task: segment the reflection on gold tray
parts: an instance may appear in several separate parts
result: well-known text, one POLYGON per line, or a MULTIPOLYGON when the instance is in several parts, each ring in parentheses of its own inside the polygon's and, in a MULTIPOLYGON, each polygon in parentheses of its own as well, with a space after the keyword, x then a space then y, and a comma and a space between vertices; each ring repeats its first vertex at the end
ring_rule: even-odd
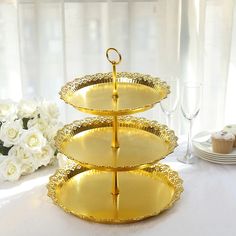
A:
POLYGON ((126 117, 118 118, 118 129, 119 149, 114 149, 111 147, 112 131, 112 118, 107 117, 89 118, 82 120, 76 121, 71 124, 65 126, 62 130, 58 131, 57 135, 55 139, 58 150, 74 161, 83 166, 91 169, 108 170, 124 171, 147 167, 163 158, 172 152, 177 145, 177 137, 175 136, 173 131, 155 121, 150 121, 144 118, 126 117))
POLYGON ((115 196, 111 194, 112 180, 112 173, 108 172, 93 170, 89 170, 79 166, 72 161, 68 166, 63 169, 59 169, 50 179, 48 186, 48 195, 52 198, 54 202, 65 210, 83 219, 106 223, 125 223, 132 222, 156 215, 172 206, 175 201, 179 199, 180 195, 183 190, 182 181, 176 172, 170 169, 170 167, 159 163, 153 167, 144 169, 119 173, 119 186, 120 194, 115 196))
POLYGON ((158 78, 152 77, 149 75, 145 75, 137 73, 132 73, 122 72, 117 74, 117 90, 119 97, 116 105, 115 106, 112 100, 113 85, 112 82, 112 73, 100 73, 92 75, 88 75, 68 83, 63 87, 60 93, 62 99, 67 103, 84 112, 97 115, 126 115, 147 110, 153 107, 154 104, 165 98, 169 92, 169 86, 158 78))

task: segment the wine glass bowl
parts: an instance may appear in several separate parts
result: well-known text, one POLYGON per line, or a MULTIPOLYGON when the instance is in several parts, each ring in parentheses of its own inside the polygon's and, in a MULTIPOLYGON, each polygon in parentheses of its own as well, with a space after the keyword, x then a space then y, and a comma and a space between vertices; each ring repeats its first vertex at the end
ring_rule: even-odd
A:
POLYGON ((165 99, 160 102, 161 108, 163 112, 166 115, 167 119, 167 124, 170 128, 171 124, 171 117, 172 113, 176 110, 178 104, 179 98, 179 80, 178 78, 173 76, 168 76, 170 77, 165 77, 163 78, 167 83, 170 87, 171 92, 166 99, 165 99))
POLYGON ((188 83, 184 84, 182 93, 181 102, 181 110, 183 114, 186 119, 191 120, 195 118, 198 114, 200 110, 201 94, 201 84, 197 83, 188 83))

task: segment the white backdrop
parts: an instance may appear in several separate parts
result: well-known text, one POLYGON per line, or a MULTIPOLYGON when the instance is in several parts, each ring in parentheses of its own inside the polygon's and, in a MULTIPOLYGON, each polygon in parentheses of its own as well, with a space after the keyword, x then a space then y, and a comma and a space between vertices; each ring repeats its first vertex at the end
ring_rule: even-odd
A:
MULTIPOLYGON (((236 123, 236 9, 234 0, 167 0, 145 1, 110 1, 48 0, 20 0, 16 1, 0 0, 0 98, 18 100, 22 98, 42 98, 54 100, 60 105, 63 118, 69 121, 86 116, 65 105, 59 100, 58 91, 65 82, 81 75, 110 71, 111 68, 105 57, 105 50, 109 47, 115 47, 123 54, 123 61, 117 70, 124 71, 132 71, 150 74, 161 77, 167 75, 179 76, 181 81, 192 80, 198 80, 202 82, 204 87, 201 110, 195 124, 195 130, 214 129, 221 129, 226 123, 236 123)), ((178 108, 173 117, 173 127, 177 132, 182 131, 186 125, 178 108)), ((152 119, 157 119, 161 122, 165 122, 164 115, 158 106, 144 115, 152 119)))

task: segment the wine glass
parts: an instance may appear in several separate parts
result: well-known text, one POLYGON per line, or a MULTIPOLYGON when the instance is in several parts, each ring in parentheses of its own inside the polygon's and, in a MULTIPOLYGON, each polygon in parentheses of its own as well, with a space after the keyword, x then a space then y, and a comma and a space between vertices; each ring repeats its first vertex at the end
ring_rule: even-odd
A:
POLYGON ((183 85, 183 89, 181 99, 181 110, 184 117, 188 120, 189 124, 188 137, 187 150, 185 156, 182 156, 178 157, 178 161, 188 164, 192 164, 194 161, 194 157, 192 154, 192 140, 191 142, 192 134, 192 128, 194 117, 195 119, 200 110, 201 96, 202 90, 202 86, 200 83, 194 82, 188 82, 183 85))
POLYGON ((176 110, 178 104, 179 96, 179 80, 177 77, 171 76, 163 78, 167 83, 170 87, 170 93, 167 98, 161 101, 160 103, 162 111, 165 113, 167 120, 167 124, 169 128, 171 125, 171 117, 172 113, 176 110))

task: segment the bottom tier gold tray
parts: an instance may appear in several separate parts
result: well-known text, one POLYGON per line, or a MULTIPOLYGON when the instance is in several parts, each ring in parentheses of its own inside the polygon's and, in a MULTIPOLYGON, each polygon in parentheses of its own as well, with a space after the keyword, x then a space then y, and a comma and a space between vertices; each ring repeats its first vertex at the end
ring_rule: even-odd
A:
POLYGON ((157 215, 161 212, 171 207, 175 201, 179 199, 180 195, 183 190, 182 181, 176 172, 170 169, 170 167, 159 163, 152 167, 144 169, 118 173, 119 179, 118 183, 120 192, 119 195, 111 195, 112 181, 112 173, 104 171, 91 170, 81 167, 73 162, 70 162, 67 166, 62 169, 57 170, 55 174, 51 177, 48 186, 48 195, 52 198, 54 202, 66 211, 75 215, 83 219, 105 223, 127 223, 141 220, 145 218, 157 215))

